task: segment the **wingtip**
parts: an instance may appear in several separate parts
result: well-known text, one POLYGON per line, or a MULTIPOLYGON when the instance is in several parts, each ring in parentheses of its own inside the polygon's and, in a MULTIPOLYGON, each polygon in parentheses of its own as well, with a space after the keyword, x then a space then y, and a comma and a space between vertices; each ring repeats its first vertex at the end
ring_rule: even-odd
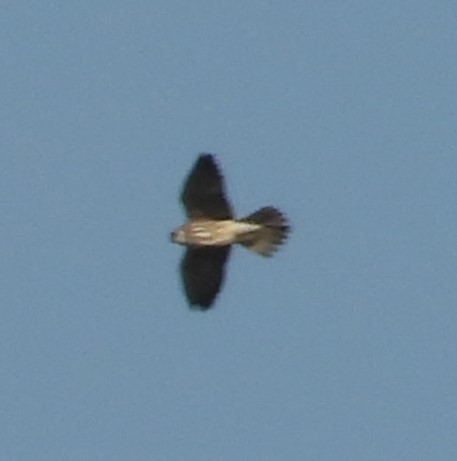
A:
POLYGON ((198 159, 200 160, 204 160, 209 161, 207 160, 215 161, 216 156, 214 155, 216 154, 208 153, 201 153, 198 155, 198 159))

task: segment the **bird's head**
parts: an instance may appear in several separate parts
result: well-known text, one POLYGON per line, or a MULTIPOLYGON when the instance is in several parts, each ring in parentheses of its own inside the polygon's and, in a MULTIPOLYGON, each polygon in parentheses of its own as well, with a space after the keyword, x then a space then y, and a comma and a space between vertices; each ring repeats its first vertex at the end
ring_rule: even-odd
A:
POLYGON ((171 232, 171 236, 170 237, 172 242, 184 245, 186 242, 185 233, 184 231, 181 227, 171 232))

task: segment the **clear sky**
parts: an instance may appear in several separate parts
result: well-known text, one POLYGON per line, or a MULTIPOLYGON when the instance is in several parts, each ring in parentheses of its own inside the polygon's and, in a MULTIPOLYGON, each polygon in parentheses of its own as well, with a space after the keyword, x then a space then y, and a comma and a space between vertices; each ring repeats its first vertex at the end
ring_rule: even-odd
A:
POLYGON ((452 461, 457 459, 457 10, 456 1, 177 1, 13 1, 0 2, 0 442, 2 459, 14 461, 185 460, 452 461), (169 242, 169 232, 185 219, 178 199, 181 183, 200 151, 216 153, 225 174, 232 203, 240 217, 264 205, 275 205, 287 213, 294 229, 290 240, 273 259, 264 259, 237 247, 230 262, 226 284, 214 309, 206 313, 189 311, 182 293, 177 269, 183 249, 169 242))

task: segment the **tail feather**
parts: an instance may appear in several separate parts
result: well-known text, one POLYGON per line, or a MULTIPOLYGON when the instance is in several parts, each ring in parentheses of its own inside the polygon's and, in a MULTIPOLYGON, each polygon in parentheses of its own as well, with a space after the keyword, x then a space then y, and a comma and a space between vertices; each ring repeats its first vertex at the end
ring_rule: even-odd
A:
POLYGON ((250 250, 264 256, 271 256, 286 239, 290 230, 286 217, 277 209, 273 207, 264 207, 249 215, 240 221, 262 226, 258 229, 245 235, 240 242, 242 244, 250 250))

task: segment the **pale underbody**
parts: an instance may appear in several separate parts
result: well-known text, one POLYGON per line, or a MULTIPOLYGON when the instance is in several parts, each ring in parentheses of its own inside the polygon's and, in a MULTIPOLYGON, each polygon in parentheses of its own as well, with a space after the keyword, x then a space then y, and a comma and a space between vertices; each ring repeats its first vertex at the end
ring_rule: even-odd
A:
POLYGON ((247 222, 232 220, 212 220, 201 219, 188 222, 179 228, 174 232, 173 239, 176 243, 185 245, 206 246, 223 246, 235 243, 243 243, 248 236, 262 228, 262 225, 247 222))

